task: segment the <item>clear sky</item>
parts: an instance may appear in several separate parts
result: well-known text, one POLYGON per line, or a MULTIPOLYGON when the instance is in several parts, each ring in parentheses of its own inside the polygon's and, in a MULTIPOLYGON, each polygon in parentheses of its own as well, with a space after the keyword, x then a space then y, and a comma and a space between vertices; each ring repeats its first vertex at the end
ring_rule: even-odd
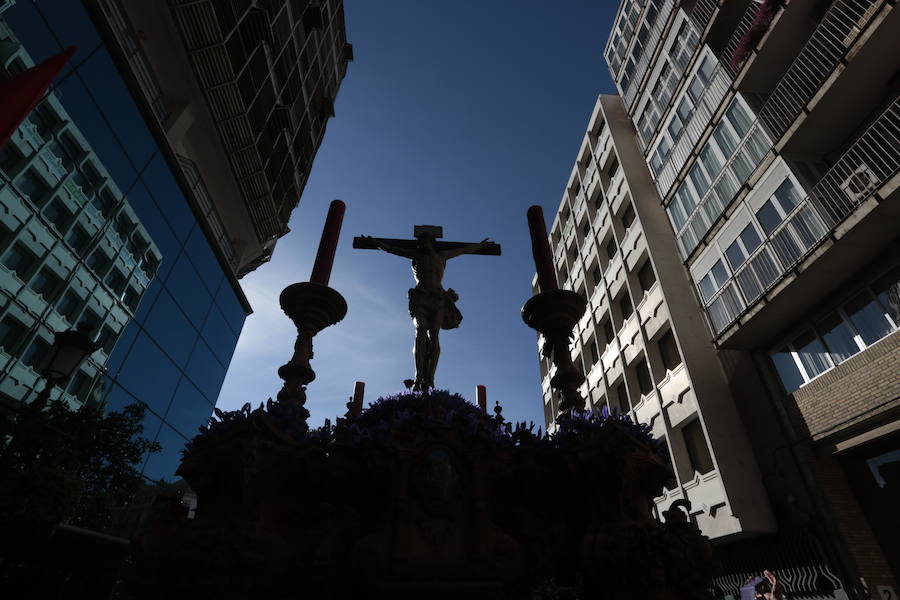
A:
POLYGON ((534 272, 525 214, 529 205, 541 204, 549 222, 554 216, 598 94, 615 92, 602 53, 618 3, 592 0, 541 1, 531 0, 444 2, 437 0, 345 0, 348 36, 355 52, 300 204, 290 221, 292 232, 279 241, 272 261, 241 280, 255 312, 246 323, 218 402, 220 408, 233 409, 248 401, 257 404, 281 388, 275 369, 290 357, 296 332, 277 304, 280 290, 291 283, 308 280, 328 204, 334 197, 346 201, 347 211, 330 283, 350 305, 346 320, 316 336, 313 366, 318 376, 308 389, 311 426, 342 414, 356 380, 366 381, 366 403, 402 389, 402 380, 414 377, 412 350, 414 331, 407 312, 407 289, 414 286, 409 261, 379 251, 351 249, 354 235, 410 238, 415 224, 443 225, 445 241, 479 241, 487 236, 502 245, 503 256, 463 256, 449 261, 443 284, 460 293, 461 328, 443 332, 436 384, 474 399, 475 384, 487 385, 490 405, 499 400, 508 419, 543 422, 535 333, 521 321, 520 308, 530 296, 534 272))

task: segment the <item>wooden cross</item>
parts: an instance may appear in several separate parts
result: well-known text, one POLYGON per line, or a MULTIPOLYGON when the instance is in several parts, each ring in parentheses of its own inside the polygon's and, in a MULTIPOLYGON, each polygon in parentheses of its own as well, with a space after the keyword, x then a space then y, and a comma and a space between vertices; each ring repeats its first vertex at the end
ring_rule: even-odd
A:
MULTIPOLYGON (((371 238, 356 236, 353 240, 353 249, 379 249, 372 241, 375 239, 394 247, 412 251, 416 250, 420 241, 416 239, 378 238, 371 238)), ((421 225, 414 227, 414 235, 417 236, 424 232, 431 232, 437 240, 442 237, 442 227, 438 226, 421 225)), ((458 249, 471 243, 456 242, 434 241, 435 248, 438 252, 458 249)), ((487 247, 472 254, 501 256, 501 246, 493 242, 487 247)))

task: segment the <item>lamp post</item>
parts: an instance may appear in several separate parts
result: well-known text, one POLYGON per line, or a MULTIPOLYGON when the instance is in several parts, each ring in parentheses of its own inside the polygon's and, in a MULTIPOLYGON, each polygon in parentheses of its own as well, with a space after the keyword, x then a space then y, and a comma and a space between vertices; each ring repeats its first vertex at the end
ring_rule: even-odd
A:
POLYGON ((50 355, 42 372, 44 387, 23 413, 10 441, 4 451, 0 462, 5 472, 13 455, 18 441, 24 439, 48 402, 54 386, 65 384, 83 363, 99 346, 90 336, 91 327, 83 322, 74 329, 55 333, 50 355))

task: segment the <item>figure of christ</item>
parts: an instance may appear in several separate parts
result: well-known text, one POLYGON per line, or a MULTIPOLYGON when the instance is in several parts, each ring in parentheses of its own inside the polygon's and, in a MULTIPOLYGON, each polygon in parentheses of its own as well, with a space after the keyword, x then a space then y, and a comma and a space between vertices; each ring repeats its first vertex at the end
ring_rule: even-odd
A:
POLYGON ((493 244, 488 238, 478 243, 460 245, 447 249, 439 249, 436 244, 436 237, 432 231, 426 229, 416 234, 417 243, 413 249, 390 244, 381 239, 368 236, 360 236, 366 245, 411 260, 416 286, 408 290, 409 312, 416 330, 414 349, 416 372, 414 390, 423 391, 433 388, 436 369, 440 354, 439 334, 441 329, 452 329, 459 326, 462 316, 455 304, 459 297, 453 289, 446 290, 441 286, 447 260, 465 254, 480 253, 493 244))

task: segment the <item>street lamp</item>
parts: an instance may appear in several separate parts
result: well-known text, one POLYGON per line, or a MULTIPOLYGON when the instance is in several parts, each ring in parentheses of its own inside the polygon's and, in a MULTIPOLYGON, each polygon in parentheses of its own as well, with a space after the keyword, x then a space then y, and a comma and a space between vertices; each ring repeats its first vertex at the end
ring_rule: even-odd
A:
POLYGON ((46 405, 55 386, 65 384, 81 365, 99 346, 90 336, 91 326, 83 321, 75 329, 55 333, 51 352, 41 373, 45 383, 42 390, 24 412, 0 458, 0 474, 5 473, 11 462, 18 444, 29 435, 32 427, 46 405))
POLYGON ((99 346, 90 336, 91 327, 87 323, 83 322, 75 329, 55 333, 54 340, 48 362, 42 372, 45 384, 42 390, 31 406, 31 412, 36 413, 41 411, 48 400, 53 387, 66 383, 82 364, 99 346))

